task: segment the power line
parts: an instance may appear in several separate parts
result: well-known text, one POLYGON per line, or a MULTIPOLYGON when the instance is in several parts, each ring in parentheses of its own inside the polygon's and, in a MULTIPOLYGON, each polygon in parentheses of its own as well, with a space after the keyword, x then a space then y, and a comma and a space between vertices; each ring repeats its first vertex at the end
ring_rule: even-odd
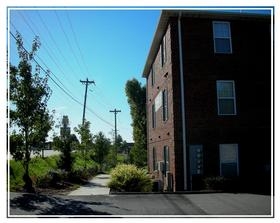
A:
POLYGON ((74 37, 75 42, 80 54, 82 62, 83 62, 84 66, 85 67, 88 74, 90 73, 87 65, 85 62, 85 60, 81 49, 79 43, 77 39, 77 37, 72 24, 71 20, 69 16, 68 11, 66 11, 67 18, 70 25, 71 30, 74 37))
MULTIPOLYGON (((46 46, 43 45, 43 49, 44 47, 47 53, 50 58, 54 63, 60 71, 62 73, 66 76, 67 76, 63 70, 57 62, 57 60, 53 58, 52 54, 50 53, 46 43, 46 46)), ((25 17, 20 12, 20 15, 23 19, 24 21, 35 36, 38 36, 32 28, 31 26, 25 17)), ((53 74, 57 80, 68 92, 70 92, 64 84, 58 79, 56 75, 53 74)), ((48 67, 41 58, 37 55, 36 56, 45 66, 46 67, 49 69, 48 67)), ((11 24, 14 28, 17 32, 18 31, 14 24, 11 21, 11 24)), ((32 25, 34 26, 33 22, 32 25)), ((38 34, 40 33, 39 31, 38 34)))
MULTIPOLYGON (((50 73, 54 74, 49 70, 45 70, 34 57, 32 59, 38 66, 46 75, 47 76, 52 80, 54 84, 76 103, 82 106, 84 106, 80 101, 75 98, 68 92, 62 87, 50 76, 50 73)), ((92 113, 98 118, 105 123, 112 127, 114 126, 109 122, 104 119, 99 115, 95 112, 89 108, 87 107, 85 107, 86 109, 92 113)), ((17 40, 16 36, 10 31, 10 35, 16 40, 17 40)), ((23 46, 21 46, 24 51, 28 53, 27 49, 23 46)))
MULTIPOLYGON (((60 84, 69 92, 70 92, 67 88, 59 79, 53 72, 51 72, 49 68, 41 58, 37 55, 35 55, 45 66, 49 72, 53 74, 53 75, 60 84)), ((20 32, 16 29, 16 28, 12 22, 11 23, 11 24, 18 33, 20 32)), ((26 52, 28 51, 24 48, 26 51, 26 52)), ((24 40, 24 39, 22 36, 23 40, 24 40)), ((36 35, 34 32, 33 33, 36 35)))
POLYGON ((69 39, 64 29, 60 19, 56 11, 54 11, 60 27, 67 41, 69 47, 75 59, 81 70, 81 71, 83 70, 78 58, 77 57, 74 51, 74 49, 73 49, 69 39))
MULTIPOLYGON (((82 105, 77 99, 73 97, 71 93, 66 87, 59 79, 49 68, 41 58, 37 55, 36 56, 44 65, 47 69, 47 71, 37 62, 39 61, 34 60, 39 66, 55 84, 60 90, 61 90, 68 96, 73 100, 80 105, 82 105), (60 84, 60 85, 49 75, 50 73, 53 75, 60 84), (63 87, 59 86, 62 85, 63 87)), ((43 20, 39 12, 37 12, 40 19, 50 36, 52 40, 56 46, 60 54, 65 58, 61 52, 49 30, 43 20)), ((111 126, 113 126, 113 125, 104 119, 102 117, 92 110, 90 108, 86 107, 86 109, 90 111, 92 113, 98 118, 102 121, 111 126)), ((21 14, 20 15, 26 24, 33 33, 35 35, 37 35, 34 30, 25 17, 21 14)), ((76 39, 76 43, 80 51, 81 57, 82 55, 81 50, 78 44, 76 36, 74 32, 74 30, 70 20, 69 20, 71 27, 76 39)), ((47 52, 50 57, 55 63, 58 68, 65 74, 55 61, 51 55, 51 54, 46 47, 47 52)), ((12 25, 15 29, 17 31, 16 27, 12 24, 12 25)), ((65 33, 64 29, 62 29, 64 33, 65 35, 65 33)), ((70 42, 68 38, 68 43, 70 42)), ((86 63, 83 60, 84 64, 86 63)), ((35 27, 33 23, 32 23, 34 27, 35 27)))
POLYGON ((72 74, 74 70, 72 66, 71 67, 71 63, 69 63, 67 59, 64 55, 60 49, 60 48, 57 43, 55 39, 50 31, 48 27, 44 21, 40 13, 38 12, 40 11, 36 11, 40 20, 47 32, 50 37, 50 38, 54 44, 59 53, 63 60, 63 61, 67 63, 68 69, 69 67, 71 71, 71 75, 72 74))
POLYGON ((121 112, 121 110, 119 110, 113 109, 115 110, 110 110, 110 112, 114 113, 115 123, 115 145, 117 142, 117 117, 116 119, 117 113, 121 112))
MULTIPOLYGON (((83 54, 80 46, 78 40, 76 33, 74 29, 73 23, 72 23, 69 15, 67 10, 66 14, 68 21, 70 25, 71 30, 74 37, 75 43, 79 51, 81 60, 83 63, 83 64, 89 74, 89 70, 87 65, 84 59, 84 55, 83 54)), ((99 103, 103 105, 101 106, 107 107, 107 109, 110 107, 112 107, 112 103, 110 101, 110 104, 108 98, 106 98, 98 86, 97 85, 95 89, 98 91, 94 91, 98 94, 98 98, 100 97, 102 98, 102 102, 99 103), (106 103, 106 104, 103 102, 104 100, 106 103)), ((64 56, 59 49, 59 48, 56 43, 56 42, 53 37, 42 17, 39 12, 40 11, 36 11, 39 17, 39 18, 43 24, 43 25, 47 31, 50 36, 52 40, 55 44, 60 53, 64 59, 64 61, 66 61, 68 62, 64 56)), ((93 95, 90 91, 89 93, 93 95)), ((68 38, 68 42, 70 42, 69 40, 68 38)), ((53 59, 54 63, 57 63, 54 61, 53 59)), ((97 102, 99 102, 98 100, 97 98, 97 102)), ((63 29, 62 29, 63 31, 65 30, 63 29)), ((50 54, 49 55, 51 58, 50 54)), ((63 73, 65 74, 64 71, 63 73)))
POLYGON ((85 118, 85 111, 86 105, 87 93, 88 85, 91 84, 95 84, 95 82, 93 81, 89 81, 87 77, 86 81, 84 81, 80 80, 81 83, 86 85, 85 92, 84 101, 83 116, 82 123, 84 126, 85 118))

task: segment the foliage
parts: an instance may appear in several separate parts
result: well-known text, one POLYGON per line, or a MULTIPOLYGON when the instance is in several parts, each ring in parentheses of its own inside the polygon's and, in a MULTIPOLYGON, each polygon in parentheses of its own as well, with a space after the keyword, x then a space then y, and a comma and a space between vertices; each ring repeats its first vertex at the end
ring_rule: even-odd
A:
POLYGON ((22 163, 19 161, 14 160, 10 160, 9 162, 10 178, 9 177, 10 183, 10 190, 12 191, 16 191, 23 187, 24 185, 23 177, 24 171, 24 169, 22 163))
MULTIPOLYGON (((50 171, 53 171, 57 169, 57 166, 58 156, 49 156, 51 157, 41 158, 38 157, 31 159, 30 164, 30 176, 32 180, 33 183, 37 186, 39 185, 42 180, 47 176, 50 171)), ((24 167, 22 161, 10 160, 10 190, 14 191, 16 190, 20 190, 24 185, 23 177, 24 173, 24 167)))
POLYGON ((125 90, 128 100, 130 107, 130 112, 132 119, 133 134, 134 144, 130 152, 130 158, 131 162, 140 167, 146 166, 147 160, 147 152, 146 147, 147 149, 146 141, 147 137, 146 132, 146 87, 144 86, 142 87, 140 82, 135 79, 127 81, 126 85, 125 90))
MULTIPOLYGON (((40 187, 44 188, 51 187, 56 187, 63 182, 67 181, 75 183, 79 183, 83 182, 96 174, 98 169, 98 165, 92 160, 87 163, 86 169, 84 169, 84 162, 83 157, 80 151, 78 151, 73 153, 74 161, 72 170, 68 173, 62 170, 58 170, 58 165, 60 158, 56 155, 44 158, 38 157, 32 158, 30 162, 30 176, 32 181, 36 187, 40 187)), ((22 164, 22 161, 10 160, 10 179, 10 191, 17 191, 21 190, 24 185, 23 177, 24 173, 24 168, 22 164)))
POLYGON ((94 159, 100 166, 100 170, 103 170, 103 164, 109 152, 111 145, 110 139, 106 138, 104 134, 101 132, 99 132, 99 133, 93 136, 94 143, 93 147, 94 151, 94 159))
POLYGON ((40 46, 40 42, 37 36, 33 41, 31 52, 27 52, 23 46, 22 36, 17 32, 16 38, 16 42, 20 61, 17 67, 10 65, 9 75, 10 73, 10 99, 11 103, 10 118, 11 126, 15 126, 19 133, 12 135, 11 140, 13 147, 11 151, 13 156, 14 154, 17 159, 23 160, 25 173, 23 177, 25 184, 25 189, 30 192, 34 191, 33 185, 29 175, 29 166, 31 149, 37 148, 41 148, 44 146, 45 140, 52 125, 52 116, 48 113, 47 106, 47 102, 51 94, 51 91, 47 83, 47 76, 43 77, 40 76, 40 70, 37 66, 33 75, 33 72, 31 62, 40 46))
POLYGON ((108 185, 111 189, 118 191, 133 192, 148 192, 152 190, 152 181, 148 175, 146 170, 138 168, 134 165, 128 164, 121 164, 111 171, 111 180, 108 185))
POLYGON ((145 145, 141 144, 137 144, 135 143, 130 152, 129 155, 130 162, 135 164, 135 165, 139 167, 143 167, 146 166, 147 162, 147 151, 145 145))
POLYGON ((60 156, 59 168, 60 168, 68 172, 72 171, 72 167, 74 159, 71 152, 72 152, 74 146, 73 145, 74 143, 78 143, 78 141, 77 137, 73 134, 72 135, 70 129, 69 125, 69 121, 68 116, 63 116, 62 122, 62 126, 60 129, 60 137, 54 137, 53 142, 53 144, 54 148, 62 152, 60 156))
POLYGON ((205 177, 204 179, 205 189, 212 190, 220 190, 228 192, 235 192, 239 190, 240 185, 239 178, 226 178, 222 176, 217 176, 215 177, 205 177))
POLYGON ((110 170, 110 169, 115 167, 117 164, 117 157, 118 155, 116 151, 116 145, 111 145, 111 146, 105 160, 105 168, 106 170, 110 170))
POLYGON ((78 125, 78 129, 76 126, 74 129, 74 131, 78 133, 80 137, 81 141, 81 143, 77 145, 76 143, 76 148, 82 152, 84 162, 84 166, 85 170, 87 168, 87 164, 90 160, 89 159, 89 151, 93 149, 93 137, 90 131, 90 123, 89 121, 85 121, 83 125, 78 125))
POLYGON ((24 154, 24 142, 23 135, 21 134, 17 134, 14 130, 10 136, 10 152, 15 160, 23 160, 24 154))
POLYGON ((90 159, 90 153, 86 154, 88 155, 86 167, 84 164, 84 154, 80 151, 75 151, 77 152, 73 152, 73 155, 74 159, 72 171, 71 170, 69 177, 72 179, 70 180, 75 180, 78 182, 82 180, 88 180, 88 179, 96 174, 98 170, 98 164, 92 159, 90 159))
POLYGON ((127 153, 129 148, 128 143, 124 140, 123 139, 120 134, 119 136, 118 134, 116 142, 117 152, 120 153, 127 153))
POLYGON ((113 145, 111 145, 110 149, 107 156, 105 160, 106 168, 104 169, 109 170, 113 168, 117 165, 122 163, 126 163, 128 162, 127 155, 122 153, 128 153, 129 148, 127 142, 123 140, 121 136, 119 134, 117 137, 116 143, 113 145))

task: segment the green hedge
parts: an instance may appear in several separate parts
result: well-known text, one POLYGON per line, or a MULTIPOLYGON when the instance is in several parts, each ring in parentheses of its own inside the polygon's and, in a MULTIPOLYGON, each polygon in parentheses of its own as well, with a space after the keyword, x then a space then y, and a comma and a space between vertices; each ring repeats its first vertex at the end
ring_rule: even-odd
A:
POLYGON ((135 165, 125 164, 121 164, 117 166, 111 171, 111 180, 108 184, 108 185, 113 191, 128 192, 148 192, 152 191, 152 181, 147 173, 148 172, 144 169, 137 168, 135 165))

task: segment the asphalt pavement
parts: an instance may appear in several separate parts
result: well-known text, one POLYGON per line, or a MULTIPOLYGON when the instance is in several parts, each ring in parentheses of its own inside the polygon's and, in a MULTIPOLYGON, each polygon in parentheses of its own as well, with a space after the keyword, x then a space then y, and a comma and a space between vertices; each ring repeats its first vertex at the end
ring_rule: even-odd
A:
POLYGON ((80 217, 147 217, 151 216, 156 217, 213 217, 217 216, 222 217, 273 217, 271 197, 266 195, 246 194, 215 193, 203 194, 130 194, 106 195, 58 196, 53 196, 38 194, 16 193, 11 192, 9 197, 8 212, 8 217, 52 217, 56 216, 63 217, 70 217, 68 216, 80 217))

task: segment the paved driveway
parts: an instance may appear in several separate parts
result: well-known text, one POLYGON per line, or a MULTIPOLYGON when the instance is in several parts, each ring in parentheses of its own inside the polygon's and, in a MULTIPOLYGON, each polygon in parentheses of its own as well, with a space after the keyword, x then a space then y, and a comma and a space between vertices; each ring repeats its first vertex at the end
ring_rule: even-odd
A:
POLYGON ((247 194, 232 194, 224 193, 202 194, 137 194, 115 195, 74 196, 51 196, 17 193, 10 193, 9 217, 38 216, 75 216, 98 217, 111 215, 116 216, 159 216, 179 217, 218 216, 245 216, 253 217, 257 216, 266 217, 271 217, 271 200, 270 196, 247 194))

